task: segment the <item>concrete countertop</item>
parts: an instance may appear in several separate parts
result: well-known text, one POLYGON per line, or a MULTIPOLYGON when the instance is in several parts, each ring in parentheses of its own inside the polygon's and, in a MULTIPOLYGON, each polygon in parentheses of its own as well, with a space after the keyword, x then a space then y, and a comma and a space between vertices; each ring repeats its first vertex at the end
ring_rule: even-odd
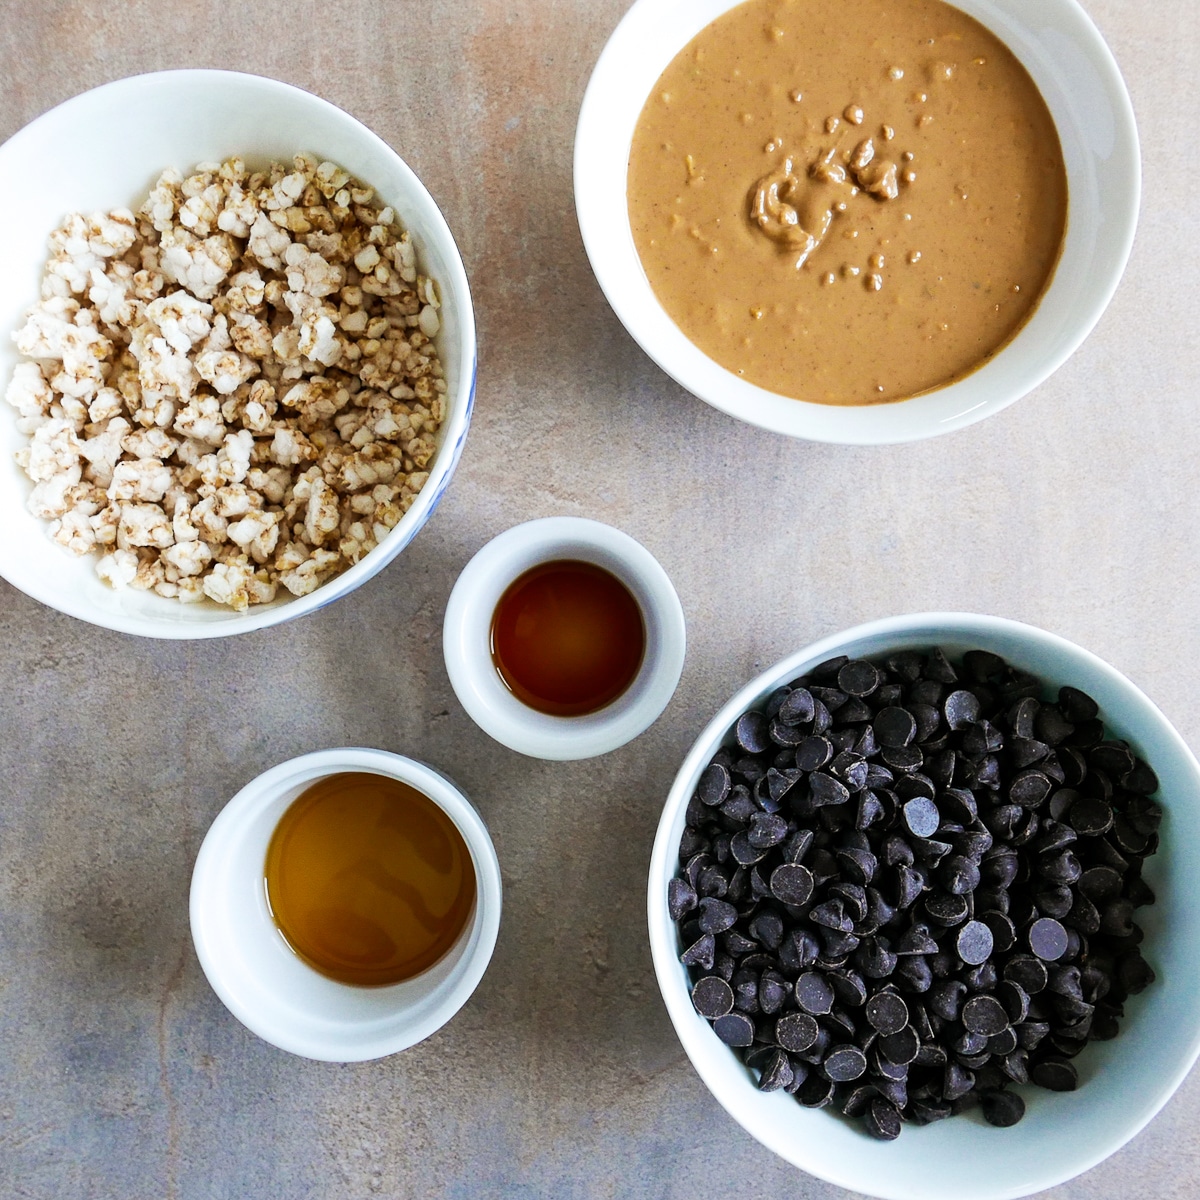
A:
MULTIPOLYGON (((571 198, 572 129, 589 71, 626 0, 245 2, 5 3, 0 10, 0 139, 70 95, 125 75, 168 67, 213 66, 270 75, 314 91, 358 117, 400 151, 429 187, 457 236, 476 297, 482 347, 477 414, 456 479, 430 524, 395 564, 350 597, 296 623, 220 643, 160 644, 101 631, 57 614, 1 583, 0 896, 0 1195, 70 1198, 680 1197, 740 1192, 830 1200, 847 1195, 777 1161, 722 1112, 686 1061, 657 994, 646 943, 643 896, 653 828, 677 764, 710 714, 750 675, 812 639, 873 617, 925 609, 973 609, 1033 622, 1075 640, 1123 670, 1157 702, 1191 744, 1200 745, 1196 452, 1200 225, 1192 174, 1200 147, 1200 17, 1192 0, 1086 0, 1126 75, 1144 140, 1145 204, 1128 274, 1094 335, 1045 386, 994 418, 951 437, 900 448, 854 449, 794 443, 731 421, 682 392, 639 351, 603 301, 581 248, 571 198), (335 1067, 294 1058, 258 1041, 223 1008, 202 977, 188 936, 187 893, 192 862, 208 824, 234 791, 266 767, 304 751, 346 743, 412 753, 453 774, 489 822, 503 866, 506 906, 496 957, 478 992, 451 1024, 419 1047, 378 1063, 335 1067), (554 513, 595 516, 638 537, 671 574, 689 619, 689 653, 680 689, 658 724, 627 748, 575 765, 530 761, 488 740, 454 700, 441 659, 441 615, 456 574, 487 539, 517 522, 554 513)), ((1056 1200, 1171 1200, 1200 1194, 1200 1081, 1194 1073, 1160 1116, 1113 1159, 1046 1195, 1056 1200)))

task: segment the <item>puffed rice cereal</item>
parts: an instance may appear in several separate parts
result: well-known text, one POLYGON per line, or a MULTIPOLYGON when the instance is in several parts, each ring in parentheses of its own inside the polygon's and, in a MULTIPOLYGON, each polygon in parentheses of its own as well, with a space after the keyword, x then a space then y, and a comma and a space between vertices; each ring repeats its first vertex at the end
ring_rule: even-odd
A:
POLYGON ((101 580, 191 602, 206 598, 239 611, 274 599, 279 587, 304 596, 369 553, 401 519, 426 481, 446 403, 446 384, 434 342, 440 326, 438 286, 418 271, 413 245, 392 211, 338 165, 298 154, 291 165, 251 173, 239 159, 199 164, 188 178, 166 169, 139 210, 70 216, 53 233, 40 299, 14 337, 22 356, 5 394, 30 442, 15 457, 33 482, 28 509, 48 521, 52 538, 76 554, 95 554, 101 580))

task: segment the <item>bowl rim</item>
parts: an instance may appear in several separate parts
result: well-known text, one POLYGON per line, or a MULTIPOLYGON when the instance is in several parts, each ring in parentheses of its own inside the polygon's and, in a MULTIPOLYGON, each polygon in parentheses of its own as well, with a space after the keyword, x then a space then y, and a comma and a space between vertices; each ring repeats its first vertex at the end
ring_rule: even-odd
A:
MULTIPOLYGON (((905 444, 961 429, 1000 411, 1037 388, 1073 355, 1099 322, 1120 283, 1132 249, 1140 208, 1142 176, 1139 139, 1132 103, 1118 65, 1102 34, 1077 0, 1043 0, 1071 23, 1115 116, 1114 144, 1128 164, 1128 173, 1112 191, 1113 204, 1102 216, 1104 242, 1113 249, 1110 271, 1079 305, 1068 335, 997 396, 979 398, 972 394, 976 378, 996 362, 1009 363, 1057 279, 1058 266, 1033 311, 1012 339, 965 377, 909 398, 880 405, 826 405, 783 396, 746 381, 708 357, 683 335, 653 293, 633 245, 626 200, 627 144, 623 155, 619 207, 610 193, 601 194, 591 181, 596 141, 612 122, 608 96, 623 85, 621 57, 628 42, 646 40, 639 28, 650 12, 684 4, 687 0, 635 0, 605 43, 587 84, 576 127, 573 166, 576 215, 588 260, 604 296, 628 333, 654 363, 683 388, 724 414, 766 430, 809 441, 848 445, 905 444), (882 429, 866 415, 883 411, 904 413, 882 429), (932 410, 934 398, 960 397, 951 411, 932 410), (649 311, 655 328, 644 327, 640 318, 649 311), (619 247, 612 245, 615 220, 619 247)), ((1008 45, 994 20, 1012 0, 971 0, 971 15, 1008 45)), ((723 0, 719 16, 744 0, 723 0)), ((1070 212, 1063 244, 1064 254, 1072 235, 1070 212)), ((946 0, 962 10, 968 6, 959 0, 946 0)))
MULTIPOLYGON (((455 238, 434 198, 400 154, 365 124, 336 105, 310 91, 270 77, 246 72, 207 68, 179 68, 125 76, 72 96, 35 117, 0 144, 0 165, 8 148, 33 142, 92 103, 99 94, 148 93, 177 84, 201 84, 224 89, 234 86, 268 92, 331 117, 388 159, 412 193, 428 206, 430 220, 421 227, 421 236, 436 241, 450 277, 437 279, 444 298, 453 297, 462 362, 461 376, 447 402, 448 413, 437 434, 440 443, 424 487, 386 539, 355 564, 305 596, 294 596, 239 613, 203 621, 178 620, 160 621, 146 615, 100 612, 75 598, 41 586, 39 578, 14 580, 6 563, 0 560, 0 576, 14 587, 51 608, 100 627, 136 636, 162 640, 197 640, 235 636, 287 622, 323 608, 373 578, 405 549, 437 508, 461 457, 474 408, 478 363, 477 334, 470 286, 455 238)), ((401 213, 407 229, 411 223, 407 214, 401 213)))
MULTIPOLYGON (((998 639, 1004 636, 1071 656, 1143 707, 1157 734, 1182 761, 1200 792, 1200 762, 1170 721, 1136 684, 1099 656, 1060 635, 1013 619, 970 612, 935 611, 910 613, 873 620, 827 635, 784 657, 741 686, 704 727, 687 752, 673 780, 658 823, 652 849, 647 888, 647 926, 655 977, 672 1025, 690 1063, 719 1104, 746 1132, 795 1167, 843 1188, 891 1200, 911 1200, 912 1192, 888 1190, 854 1175, 854 1167, 835 1171, 800 1159, 799 1151, 790 1146, 792 1153, 766 1139, 740 1111, 736 1099, 722 1093, 703 1061, 692 1054, 692 1029, 696 1015, 685 988, 680 986, 677 936, 666 907, 666 885, 676 872, 678 846, 672 834, 679 812, 688 803, 698 775, 729 734, 739 715, 762 701, 774 689, 854 643, 881 636, 898 638, 935 629, 956 642, 977 636, 998 639)), ((1170 1071, 1161 1077, 1117 1138, 1096 1151, 1065 1155, 1062 1166, 1040 1176, 1032 1186, 984 1178, 969 1200, 1013 1200, 1067 1182, 1108 1158, 1141 1132, 1171 1098, 1200 1056, 1200 1023, 1197 1019, 1170 1071)), ((927 639, 936 644, 938 633, 927 639)))

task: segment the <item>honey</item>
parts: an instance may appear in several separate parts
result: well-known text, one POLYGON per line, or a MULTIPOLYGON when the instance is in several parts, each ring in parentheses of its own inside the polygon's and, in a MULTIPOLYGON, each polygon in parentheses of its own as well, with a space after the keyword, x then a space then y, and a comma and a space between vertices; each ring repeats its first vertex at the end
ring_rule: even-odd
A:
POLYGON ((635 679, 645 654, 646 632, 640 606, 627 587, 611 573, 595 564, 578 561, 556 561, 542 564, 524 573, 508 587, 496 608, 491 627, 492 658, 502 681, 519 700, 537 711, 556 716, 576 716, 594 712, 618 698, 635 679))
POLYGON ((369 773, 346 773, 324 778, 302 793, 287 810, 271 838, 264 867, 267 901, 281 934, 299 957, 320 973, 345 984, 376 986, 394 984, 413 977, 432 966, 454 945, 472 912, 476 893, 475 874, 467 844, 446 812, 413 787, 388 777, 369 773))

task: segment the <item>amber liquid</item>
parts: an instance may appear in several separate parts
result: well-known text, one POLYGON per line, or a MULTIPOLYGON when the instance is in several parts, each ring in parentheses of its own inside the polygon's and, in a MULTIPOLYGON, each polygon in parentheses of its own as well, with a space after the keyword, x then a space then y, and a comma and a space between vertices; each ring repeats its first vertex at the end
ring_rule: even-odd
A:
POLYGON ((519 577, 506 590, 495 610, 490 634, 493 660, 504 683, 518 699, 540 712, 560 716, 584 715, 598 710, 619 697, 635 679, 645 654, 646 632, 640 607, 626 586, 611 573, 589 562, 557 561, 539 565, 519 577))
POLYGON ((473 910, 477 883, 469 851, 458 829, 440 807, 414 788, 391 778, 368 773, 348 773, 324 778, 304 792, 287 810, 272 836, 265 863, 265 885, 270 910, 284 938, 301 959, 321 973, 342 983, 372 986, 394 984, 416 976, 437 962, 455 943, 473 910))

